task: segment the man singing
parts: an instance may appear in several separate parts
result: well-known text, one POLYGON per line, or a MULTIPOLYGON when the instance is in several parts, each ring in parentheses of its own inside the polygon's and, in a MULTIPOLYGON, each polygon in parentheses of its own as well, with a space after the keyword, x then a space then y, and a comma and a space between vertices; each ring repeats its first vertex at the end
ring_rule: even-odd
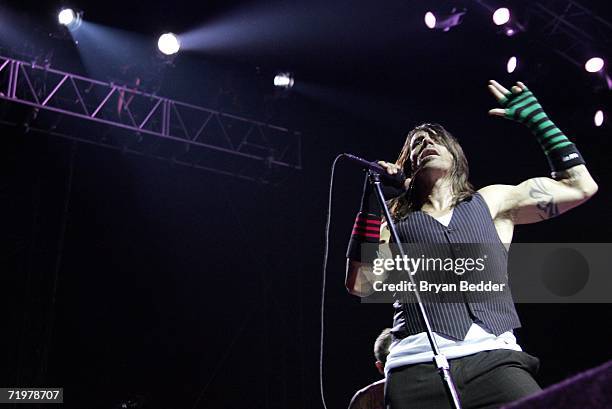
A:
MULTIPOLYGON (((459 243, 486 243, 492 250, 488 260, 504 267, 492 273, 502 277, 507 273, 507 244, 511 242, 515 225, 533 223, 554 217, 588 200, 598 189, 576 147, 548 117, 533 94, 520 81, 509 90, 492 80, 488 88, 502 107, 490 110, 490 114, 518 121, 529 128, 542 148, 550 166, 552 178, 542 177, 533 178, 516 185, 490 185, 475 192, 468 180, 468 163, 458 141, 439 124, 423 124, 410 131, 396 163, 380 162, 391 175, 408 174, 402 194, 390 201, 390 209, 402 243, 435 243, 449 247, 459 243)), ((538 391, 539 387, 533 378, 539 364, 537 359, 522 351, 513 334, 513 329, 521 326, 510 294, 506 291, 488 300, 425 303, 425 308, 441 352, 450 360, 451 371, 463 408, 495 408, 538 391)), ((433 355, 422 323, 415 305, 396 302, 393 327, 394 340, 385 367, 386 378, 385 401, 389 409, 422 409, 451 407, 436 368, 432 363, 433 355)), ((346 287, 351 294, 363 297, 373 293, 372 283, 380 278, 372 276, 372 259, 362 259, 361 244, 388 241, 389 231, 380 228, 382 223, 381 210, 370 186, 366 182, 360 211, 357 216, 347 254, 346 287)))

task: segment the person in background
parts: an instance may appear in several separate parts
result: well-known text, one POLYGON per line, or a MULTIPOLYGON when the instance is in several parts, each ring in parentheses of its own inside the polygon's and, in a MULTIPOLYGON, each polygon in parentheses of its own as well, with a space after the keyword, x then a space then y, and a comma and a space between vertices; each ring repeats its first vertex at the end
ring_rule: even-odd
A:
MULTIPOLYGON (((356 392, 349 404, 349 409, 384 409, 384 387, 385 379, 383 378, 371 384, 356 392)), ((391 328, 385 328, 376 339, 374 345, 375 366, 380 374, 384 376, 384 367, 392 339, 391 328)))

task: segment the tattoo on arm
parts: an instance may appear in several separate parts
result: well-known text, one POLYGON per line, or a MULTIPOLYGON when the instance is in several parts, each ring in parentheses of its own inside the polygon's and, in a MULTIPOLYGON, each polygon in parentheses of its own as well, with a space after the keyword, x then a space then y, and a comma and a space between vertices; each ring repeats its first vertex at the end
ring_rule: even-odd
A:
POLYGON ((539 211, 539 217, 543 220, 555 217, 559 215, 559 211, 558 206, 554 199, 553 195, 548 191, 544 183, 544 178, 534 178, 531 182, 531 188, 530 186, 529 196, 537 202, 536 206, 539 211))

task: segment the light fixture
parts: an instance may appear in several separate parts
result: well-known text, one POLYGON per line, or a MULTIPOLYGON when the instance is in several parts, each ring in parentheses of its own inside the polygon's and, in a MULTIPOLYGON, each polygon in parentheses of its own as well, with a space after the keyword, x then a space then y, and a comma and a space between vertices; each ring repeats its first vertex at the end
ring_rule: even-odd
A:
POLYGON ((601 110, 597 110, 594 116, 594 123, 596 127, 600 127, 603 123, 605 118, 604 117, 604 112, 601 110))
POLYGON ((424 19, 426 26, 431 29, 439 29, 444 31, 448 31, 452 28, 461 24, 463 17, 466 13, 465 9, 460 10, 453 8, 450 13, 446 14, 440 14, 434 15, 434 12, 429 11, 425 14, 424 19))
POLYGON ((177 53, 180 49, 180 40, 175 34, 171 33, 164 33, 159 37, 158 42, 158 48, 163 54, 168 55, 172 55, 177 53))
POLYGON ((283 72, 285 73, 280 73, 275 76, 273 82, 276 87, 288 89, 293 87, 294 83, 294 79, 292 75, 287 72, 283 72))
POLYGON ((63 8, 58 14, 58 22, 72 31, 77 29, 81 25, 82 21, 82 12, 78 12, 70 8, 63 8))
POLYGON ((428 11, 425 15, 424 20, 427 27, 431 29, 434 29, 436 24, 436 18, 434 14, 430 11, 428 11))
POLYGON ((605 64, 603 59, 599 57, 593 57, 588 60, 585 64, 585 70, 588 72, 593 73, 598 72, 602 70, 605 64))
POLYGON ((509 22, 510 20, 510 12, 508 8, 499 8, 494 12, 492 17, 495 24, 499 26, 503 25, 509 22))
POLYGON ((517 67, 518 63, 517 57, 515 56, 513 56, 509 58, 507 62, 507 72, 509 73, 513 73, 517 67))

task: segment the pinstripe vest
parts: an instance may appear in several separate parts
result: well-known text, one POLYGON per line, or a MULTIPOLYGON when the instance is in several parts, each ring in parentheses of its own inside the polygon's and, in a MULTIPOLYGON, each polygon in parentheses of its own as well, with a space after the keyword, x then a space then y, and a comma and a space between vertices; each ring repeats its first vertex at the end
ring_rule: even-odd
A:
MULTIPOLYGON (((397 223, 398 233, 403 243, 443 243, 436 246, 437 251, 441 251, 450 257, 459 257, 453 250, 462 251, 461 243, 485 243, 487 254, 486 269, 481 273, 472 272, 467 274, 477 274, 470 277, 473 282, 490 279, 497 282, 507 282, 507 250, 501 242, 496 230, 487 205, 479 193, 475 193, 471 198, 461 202, 454 208, 452 218, 448 226, 443 225, 429 215, 421 211, 411 212, 402 220, 397 223)), ((510 292, 496 294, 489 293, 486 300, 461 293, 463 302, 442 302, 445 295, 428 293, 426 297, 427 301, 424 306, 434 332, 462 341, 474 321, 497 335, 521 326, 510 292)), ((396 338, 400 338, 426 331, 419 316, 417 305, 412 303, 404 305, 397 301, 393 304, 395 310, 393 328, 393 333, 396 338)))

